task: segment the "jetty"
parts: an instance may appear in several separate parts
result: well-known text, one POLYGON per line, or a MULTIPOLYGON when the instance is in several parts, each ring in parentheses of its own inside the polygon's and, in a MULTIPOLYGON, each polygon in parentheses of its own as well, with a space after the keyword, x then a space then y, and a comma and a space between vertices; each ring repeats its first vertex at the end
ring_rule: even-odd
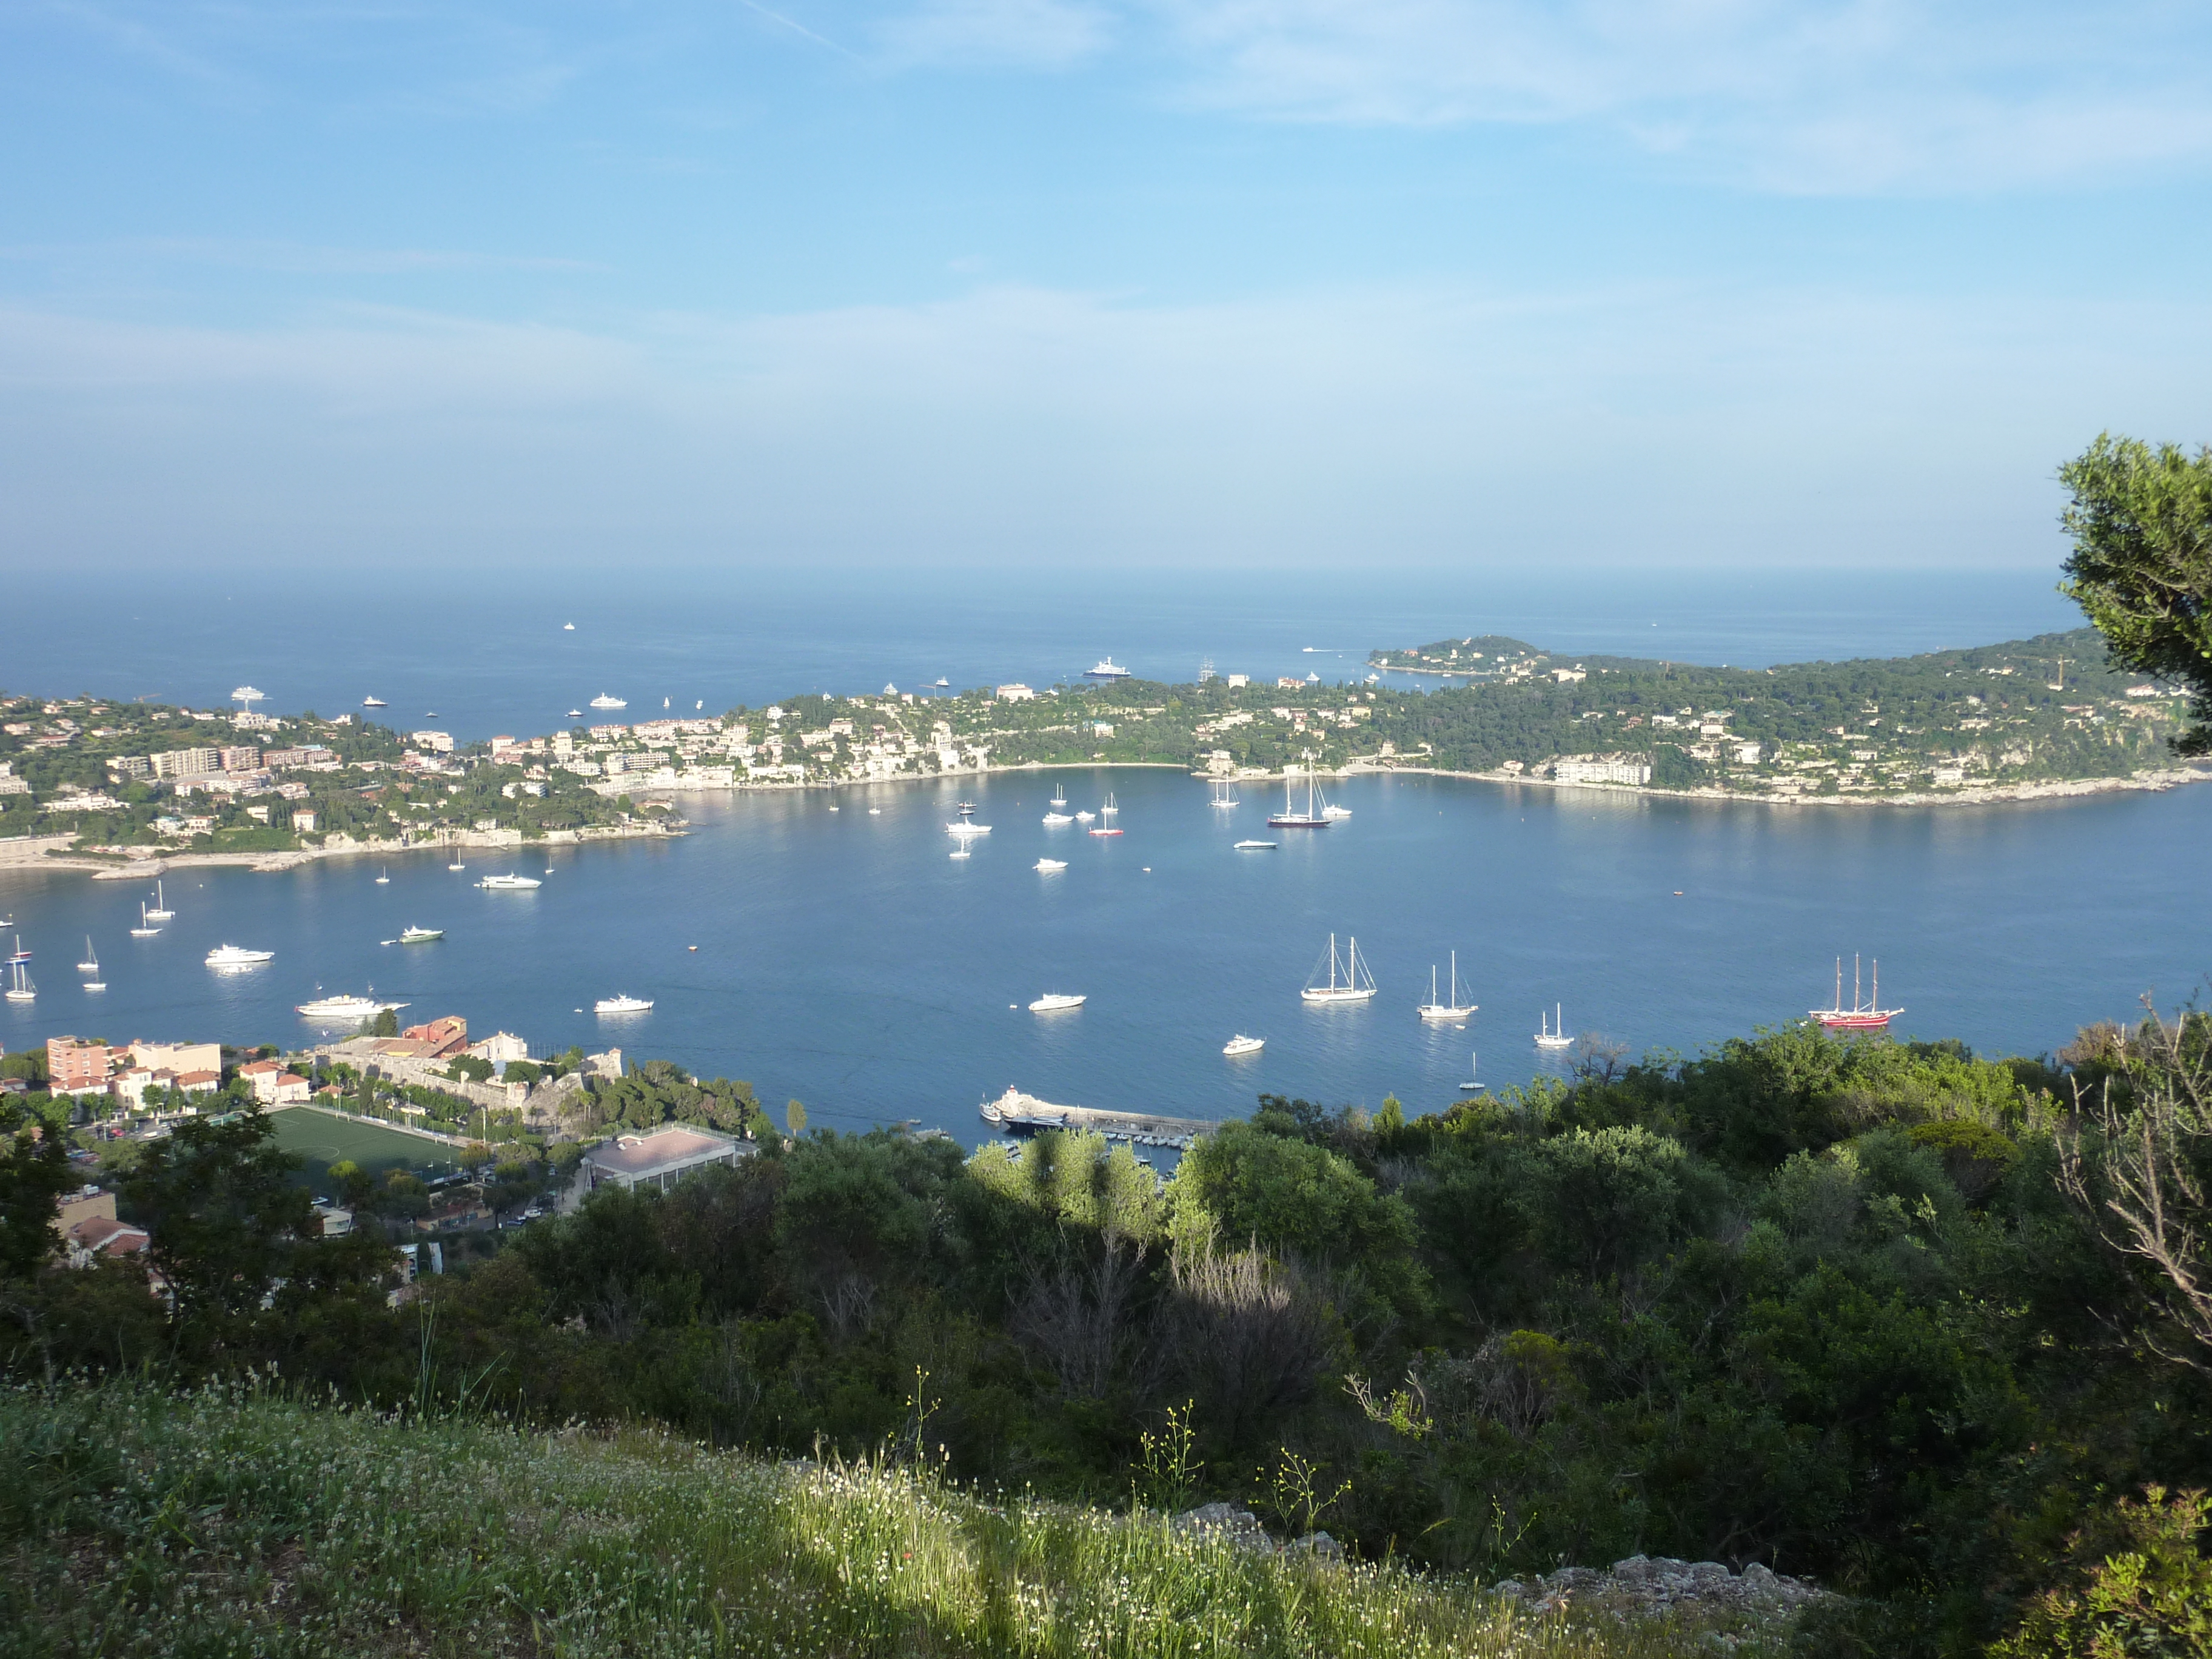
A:
POLYGON ((1051 1103, 1027 1094, 1011 1085, 1003 1097, 982 1103, 978 1113, 985 1121, 1011 1130, 1069 1130, 1099 1133, 1109 1140, 1124 1141, 1134 1145, 1187 1150, 1197 1137, 1218 1126, 1210 1121, 1182 1119, 1149 1113, 1118 1111, 1051 1103))

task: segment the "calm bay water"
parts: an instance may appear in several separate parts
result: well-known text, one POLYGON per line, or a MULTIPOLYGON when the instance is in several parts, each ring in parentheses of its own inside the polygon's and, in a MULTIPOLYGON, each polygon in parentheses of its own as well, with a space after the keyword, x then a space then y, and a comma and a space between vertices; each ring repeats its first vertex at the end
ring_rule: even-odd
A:
POLYGON ((1535 1073, 1538 1010, 1563 1003, 1568 1029, 1686 1050, 1825 1002, 1838 952, 1881 957, 1884 1000, 1906 1007, 1900 1034, 1961 1037, 1983 1052, 2040 1052, 2088 1019, 2130 1017, 2145 989, 2172 1006, 2212 968, 2203 887, 2188 876, 2212 831, 2212 787, 1983 809, 1789 811, 1399 777, 1347 782, 1351 820, 1257 854, 1231 849, 1261 827, 1271 792, 1249 785, 1236 811, 1211 809, 1205 785, 1176 771, 1119 769, 685 800, 696 832, 682 840, 562 849, 520 866, 545 876, 536 893, 485 893, 471 884, 508 863, 472 853, 460 874, 440 854, 325 860, 294 872, 179 871, 167 889, 178 918, 153 940, 131 939, 139 887, 53 872, 0 872, 0 902, 35 954, 36 1004, 0 1006, 0 1036, 15 1049, 55 1034, 297 1042, 308 1031, 290 1009, 320 987, 404 998, 409 1018, 458 1011, 478 1034, 505 1027, 544 1052, 580 1042, 751 1080, 772 1106, 797 1096, 816 1122, 848 1128, 912 1117, 977 1141, 976 1103, 1012 1084, 1051 1099, 1212 1117, 1243 1114, 1263 1089, 1375 1105, 1393 1091, 1415 1111, 1449 1103, 1474 1060, 1492 1087, 1535 1073), (1382 989, 1364 1007, 1309 1008, 1297 995, 1331 932, 1357 936, 1382 989), (1451 948, 1481 1010, 1466 1030, 1424 1026, 1413 1012, 1451 948), (1039 823, 1055 780, 1080 806, 1115 791, 1126 835, 1109 841, 1039 823), (943 826, 963 790, 994 832, 956 861, 943 826), (276 951, 274 963, 245 975, 216 976, 201 958, 223 941, 276 951), (620 1020, 574 1012, 617 991, 655 999, 651 1014, 620 1020), (1050 989, 1087 993, 1085 1008, 1047 1018, 1015 1007, 1050 989), (90 933, 111 989, 84 994, 71 967, 90 933), (410 921, 449 930, 435 946, 384 945, 410 921), (1267 1040, 1261 1056, 1231 1062, 1218 1051, 1237 1031, 1267 1040), (1068 860, 1058 875, 1030 868, 1044 854, 1068 860))

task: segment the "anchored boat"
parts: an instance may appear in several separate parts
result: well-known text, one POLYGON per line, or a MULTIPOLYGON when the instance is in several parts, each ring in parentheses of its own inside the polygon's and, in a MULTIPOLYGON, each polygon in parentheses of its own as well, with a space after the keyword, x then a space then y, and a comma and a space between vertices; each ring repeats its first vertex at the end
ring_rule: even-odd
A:
POLYGON ((1356 937, 1351 937, 1340 962, 1335 936, 1331 933, 1328 954, 1328 977, 1325 983, 1316 983, 1322 973, 1318 963, 1301 996, 1308 1003, 1331 1004, 1369 1001, 1376 995, 1377 988, 1357 949, 1356 937))
POLYGON ((1835 996, 1829 1010, 1809 1009, 1809 1015, 1830 1030, 1865 1031, 1886 1030, 1891 1020, 1905 1011, 1901 1007, 1885 1009, 1879 1007, 1879 959, 1874 961, 1872 993, 1861 1000, 1860 957, 1854 955, 1854 1004, 1848 1009, 1842 1005, 1840 995, 1840 956, 1836 960, 1835 996))

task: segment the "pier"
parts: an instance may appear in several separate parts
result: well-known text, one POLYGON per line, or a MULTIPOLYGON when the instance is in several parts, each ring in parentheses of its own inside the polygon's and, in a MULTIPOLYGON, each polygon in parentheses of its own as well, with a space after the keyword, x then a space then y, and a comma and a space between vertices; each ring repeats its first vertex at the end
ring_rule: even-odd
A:
POLYGON ((1012 1130, 1068 1130, 1100 1133, 1108 1139, 1186 1151, 1198 1136, 1218 1126, 1210 1121, 1183 1119, 1148 1113, 1119 1111, 1054 1103, 1021 1092, 1012 1085, 1002 1097, 983 1103, 978 1110, 984 1121, 1012 1130))

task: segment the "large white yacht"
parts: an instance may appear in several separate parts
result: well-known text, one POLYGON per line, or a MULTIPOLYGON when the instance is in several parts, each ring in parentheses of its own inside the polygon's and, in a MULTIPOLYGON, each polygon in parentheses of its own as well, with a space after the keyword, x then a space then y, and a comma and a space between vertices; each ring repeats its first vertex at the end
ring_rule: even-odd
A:
POLYGON ((272 960, 275 953, 271 951, 259 951, 224 944, 208 953, 205 961, 206 965, 219 971, 238 970, 264 964, 272 960))
POLYGON ((1132 671, 1113 663, 1109 654, 1087 672, 1087 678, 1106 680, 1117 680, 1132 677, 1132 671))
POLYGON ((589 706, 595 709, 608 710, 627 708, 626 700, 615 697, 609 694, 603 693, 591 700, 589 706))
POLYGON ((599 1015, 636 1013, 650 1011, 653 1006, 653 1000, 636 999, 623 994, 613 997, 599 1000, 594 1005, 594 1012, 599 1015))
POLYGON ((1032 1001, 1029 1006, 1030 1012, 1055 1012, 1083 1006, 1087 999, 1084 994, 1047 994, 1032 1001))
POLYGON ((537 889, 542 884, 538 878, 523 877, 511 872, 506 875, 489 875, 476 884, 483 889, 499 890, 537 889))
MULTIPOLYGON (((1325 983, 1310 982, 1301 994, 1304 1000, 1312 1003, 1344 1003, 1369 1000, 1376 994, 1376 987, 1357 949, 1356 938, 1351 939, 1340 963, 1335 935, 1331 934, 1328 954, 1328 977, 1325 983)), ((1312 981, 1321 979, 1318 963, 1312 981)))
POLYGON ((296 1006, 295 1012, 310 1019, 357 1020, 368 1018, 386 1010, 397 1011, 408 1004, 349 994, 316 999, 296 1006))

